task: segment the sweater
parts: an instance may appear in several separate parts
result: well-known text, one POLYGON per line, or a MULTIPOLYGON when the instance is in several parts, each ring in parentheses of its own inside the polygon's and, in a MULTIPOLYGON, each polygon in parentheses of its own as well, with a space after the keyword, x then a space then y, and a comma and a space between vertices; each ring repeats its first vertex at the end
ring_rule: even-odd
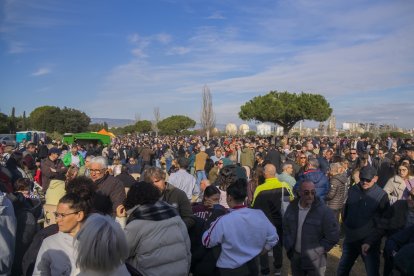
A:
POLYGON ((220 244, 222 249, 219 257, 217 261, 217 267, 222 268, 228 268, 233 269, 241 266, 257 256, 261 253, 263 249, 269 250, 276 245, 279 240, 275 227, 270 222, 262 211, 246 208, 241 208, 230 212, 230 213, 219 218, 211 224, 210 228, 203 234, 203 245, 210 248, 220 244))

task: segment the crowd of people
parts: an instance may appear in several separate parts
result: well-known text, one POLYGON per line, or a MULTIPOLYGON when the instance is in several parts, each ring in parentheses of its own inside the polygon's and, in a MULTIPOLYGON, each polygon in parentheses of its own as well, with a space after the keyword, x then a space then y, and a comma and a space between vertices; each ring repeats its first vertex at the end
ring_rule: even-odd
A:
POLYGON ((284 250, 289 260, 292 275, 326 275, 328 252, 335 246, 341 246, 342 254, 335 275, 349 275, 357 258, 361 256, 365 266, 366 275, 413 275, 414 228, 414 145, 411 139, 385 139, 321 137, 214 137, 208 140, 204 137, 126 135, 112 139, 111 145, 46 143, 43 139, 37 144, 25 141, 14 148, 0 144, 0 275, 259 275, 282 275, 284 250), (380 274, 380 260, 385 264, 380 274))

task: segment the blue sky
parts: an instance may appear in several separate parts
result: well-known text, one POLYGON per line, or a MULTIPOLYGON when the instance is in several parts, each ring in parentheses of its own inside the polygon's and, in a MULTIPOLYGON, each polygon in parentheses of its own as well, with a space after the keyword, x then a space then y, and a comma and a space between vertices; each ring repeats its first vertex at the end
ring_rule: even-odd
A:
POLYGON ((202 87, 207 84, 213 96, 213 106, 219 123, 242 123, 238 116, 240 106, 255 96, 265 94, 271 90, 316 93, 324 95, 331 104, 339 126, 344 121, 377 122, 396 124, 402 127, 414 128, 414 1, 402 0, 385 1, 297 0, 258 0, 252 1, 230 0, 189 1, 127 0, 120 1, 92 0, 51 1, 3 0, 0 4, 0 112, 10 114, 13 105, 18 115, 43 105, 67 106, 83 111, 91 117, 153 119, 153 107, 159 107, 162 118, 177 114, 187 115, 198 121, 200 117, 202 87))

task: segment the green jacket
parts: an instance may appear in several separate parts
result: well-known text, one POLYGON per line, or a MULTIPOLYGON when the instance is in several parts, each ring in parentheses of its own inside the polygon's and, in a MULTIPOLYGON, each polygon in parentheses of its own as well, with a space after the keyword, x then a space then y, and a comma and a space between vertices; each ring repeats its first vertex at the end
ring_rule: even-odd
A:
MULTIPOLYGON (((65 166, 68 167, 72 164, 72 154, 73 153, 69 152, 63 157, 63 160, 62 160, 65 166)), ((79 163, 79 167, 81 167, 85 165, 85 161, 83 157, 79 154, 78 154, 80 162, 79 163)))

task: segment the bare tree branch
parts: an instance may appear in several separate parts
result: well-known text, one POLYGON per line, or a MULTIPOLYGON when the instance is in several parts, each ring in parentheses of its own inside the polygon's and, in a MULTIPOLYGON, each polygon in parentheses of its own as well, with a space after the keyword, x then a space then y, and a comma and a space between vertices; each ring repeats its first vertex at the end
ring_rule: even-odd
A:
POLYGON ((212 131, 215 126, 216 120, 212 104, 212 95, 211 95, 209 87, 206 85, 204 85, 202 93, 202 107, 201 116, 200 120, 202 128, 206 133, 207 137, 208 140, 209 138, 210 132, 212 131))
POLYGON ((159 128, 158 129, 158 124, 160 121, 160 112, 159 107, 154 107, 153 113, 154 115, 154 120, 152 122, 152 129, 156 134, 156 136, 158 136, 159 128))

